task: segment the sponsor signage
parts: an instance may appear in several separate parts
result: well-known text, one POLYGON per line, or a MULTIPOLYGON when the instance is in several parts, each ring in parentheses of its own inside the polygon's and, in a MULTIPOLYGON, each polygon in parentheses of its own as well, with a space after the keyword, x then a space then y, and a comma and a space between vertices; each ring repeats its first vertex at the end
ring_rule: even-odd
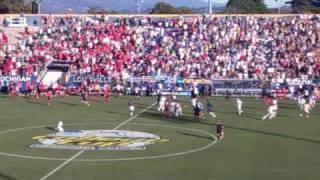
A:
POLYGON ((160 93, 163 95, 169 95, 184 96, 190 96, 190 91, 185 91, 171 92, 167 92, 165 91, 160 93))
POLYGON ((286 82, 288 85, 298 86, 299 85, 308 85, 312 84, 312 80, 304 79, 306 80, 300 79, 287 79, 286 82))
POLYGON ((166 83, 175 83, 175 79, 173 77, 169 76, 143 76, 141 77, 131 77, 130 76, 129 81, 134 82, 142 82, 140 81, 147 82, 155 82, 164 81, 166 83))
POLYGON ((177 84, 183 84, 184 80, 184 78, 177 78, 177 82, 176 80, 177 84))
POLYGON ((43 136, 32 137, 32 139, 37 141, 37 143, 32 144, 28 147, 33 148, 57 149, 70 150, 89 150, 100 151, 123 150, 146 150, 149 145, 157 143, 161 143, 169 141, 169 139, 160 138, 160 136, 149 133, 121 130, 81 130, 83 131, 67 132, 59 132, 43 136))
POLYGON ((72 76, 70 77, 70 81, 73 83, 79 83, 84 82, 88 80, 91 82, 106 83, 108 82, 108 77, 104 76, 100 75, 102 76, 72 76))
POLYGON ((199 84, 212 84, 212 80, 206 79, 185 79, 184 78, 183 83, 188 84, 194 83, 199 84))
POLYGON ((9 82, 27 82, 32 80, 32 79, 31 77, 27 77, 13 76, 0 76, 0 81, 9 82))

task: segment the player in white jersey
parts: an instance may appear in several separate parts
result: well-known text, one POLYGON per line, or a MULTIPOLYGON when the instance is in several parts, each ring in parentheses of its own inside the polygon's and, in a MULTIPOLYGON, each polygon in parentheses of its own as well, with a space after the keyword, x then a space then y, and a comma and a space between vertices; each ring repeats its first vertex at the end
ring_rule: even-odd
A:
POLYGON ((192 107, 195 108, 197 104, 197 98, 192 98, 191 101, 192 107))
POLYGON ((170 108, 169 106, 170 115, 175 115, 176 104, 177 103, 173 101, 171 102, 170 103, 170 108))
POLYGON ((315 108, 316 104, 316 96, 315 95, 311 95, 310 98, 310 105, 311 109, 315 108))
POLYGON ((176 95, 172 95, 172 100, 176 100, 177 99, 176 95))
POLYGON ((164 111, 165 109, 165 103, 167 99, 166 96, 162 95, 160 98, 159 106, 158 111, 164 111))
POLYGON ((183 116, 182 109, 181 105, 178 103, 176 103, 175 111, 175 115, 176 117, 183 116))
POLYGON ((236 100, 237 104, 238 113, 240 116, 243 112, 242 108, 243 102, 238 96, 236 100))
POLYGON ((63 121, 59 121, 57 126, 56 129, 58 132, 64 132, 63 123, 64 125, 63 121))
POLYGON ((306 102, 305 97, 304 99, 303 95, 299 95, 298 98, 298 105, 301 111, 302 109, 303 111, 304 105, 306 102))
POLYGON ((304 112, 300 114, 300 117, 303 117, 305 115, 306 118, 309 118, 310 112, 312 108, 311 102, 310 100, 312 99, 308 98, 306 99, 305 100, 305 104, 304 102, 302 110, 304 112))
POLYGON ((268 111, 266 115, 262 117, 262 120, 266 120, 268 117, 270 120, 276 117, 277 112, 278 108, 278 104, 277 99, 273 99, 272 104, 268 107, 268 111))
POLYGON ((133 116, 135 109, 134 102, 130 100, 128 103, 129 112, 130 116, 133 116))

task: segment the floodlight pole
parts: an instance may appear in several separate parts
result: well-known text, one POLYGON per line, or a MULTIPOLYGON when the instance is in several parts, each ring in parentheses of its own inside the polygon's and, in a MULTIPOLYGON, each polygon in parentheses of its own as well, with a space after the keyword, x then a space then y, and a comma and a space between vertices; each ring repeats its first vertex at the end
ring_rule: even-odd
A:
MULTIPOLYGON (((279 5, 278 10, 278 14, 281 14, 281 5, 279 5)), ((278 1, 282 2, 282 0, 275 0, 275 2, 280 2, 278 1)))
POLYGON ((142 3, 145 1, 143 0, 135 0, 137 7, 137 13, 140 14, 141 14, 141 9, 142 3))
POLYGON ((37 8, 37 14, 41 14, 41 6, 42 0, 33 0, 32 2, 36 4, 37 8))
POLYGON ((211 15, 212 15, 212 0, 208 0, 208 14, 211 15))
POLYGON ((42 0, 38 0, 38 4, 37 2, 38 8, 38 14, 41 14, 41 6, 42 0))

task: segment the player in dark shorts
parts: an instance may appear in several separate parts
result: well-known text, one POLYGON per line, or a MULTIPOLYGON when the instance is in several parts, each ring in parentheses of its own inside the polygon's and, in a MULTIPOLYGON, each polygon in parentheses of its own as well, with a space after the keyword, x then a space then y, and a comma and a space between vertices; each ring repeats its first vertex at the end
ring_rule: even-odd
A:
POLYGON ((85 104, 89 107, 90 105, 89 101, 87 99, 87 92, 83 90, 82 89, 80 93, 81 97, 81 102, 85 104))
POLYGON ((193 88, 190 93, 191 95, 191 97, 192 99, 197 97, 197 94, 196 96, 195 92, 194 88, 193 88))
POLYGON ((157 105, 159 105, 161 97, 161 93, 160 90, 157 94, 157 105))
POLYGON ((230 98, 231 92, 230 94, 229 90, 227 90, 225 94, 225 100, 227 101, 228 100, 229 102, 230 98))
POLYGON ((35 100, 39 99, 40 91, 38 83, 37 85, 36 83, 32 94, 33 95, 33 99, 37 99, 35 100))
POLYGON ((216 131, 218 140, 222 140, 224 137, 224 126, 220 120, 216 125, 216 131))
POLYGON ((214 118, 216 118, 216 114, 214 112, 214 108, 212 104, 210 103, 208 99, 207 100, 207 112, 214 118))
POLYGON ((194 108, 194 114, 195 120, 199 120, 200 119, 201 109, 198 104, 198 102, 197 102, 195 107, 194 108))

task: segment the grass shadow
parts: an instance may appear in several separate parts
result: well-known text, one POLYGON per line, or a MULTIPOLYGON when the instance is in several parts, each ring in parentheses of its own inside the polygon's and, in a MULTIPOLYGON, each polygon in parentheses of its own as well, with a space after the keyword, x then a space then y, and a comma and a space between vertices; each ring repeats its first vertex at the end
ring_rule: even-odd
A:
POLYGON ((44 127, 47 129, 51 131, 56 131, 56 129, 52 127, 44 127))
POLYGON ((195 120, 193 116, 186 116, 170 118, 166 118, 165 115, 165 114, 157 112, 156 113, 150 112, 144 112, 144 113, 139 116, 139 117, 144 118, 156 120, 179 124, 192 123, 202 124, 212 126, 214 125, 214 123, 210 123, 205 121, 201 119, 202 120, 195 120))
POLYGON ((8 175, 1 173, 0 174, 0 179, 7 180, 17 180, 17 179, 8 175))
POLYGON ((261 120, 261 118, 256 117, 250 114, 244 113, 246 114, 242 114, 242 115, 238 117, 242 118, 246 118, 256 120, 261 120))
POLYGON ((291 109, 296 110, 300 108, 298 106, 294 107, 286 105, 279 105, 279 109, 291 109))
POLYGON ((246 128, 234 127, 229 125, 225 125, 226 129, 227 128, 243 131, 254 133, 266 135, 279 137, 291 139, 296 140, 307 142, 320 144, 320 141, 318 140, 309 139, 305 138, 298 137, 287 135, 276 133, 269 132, 257 130, 248 129, 246 128))
POLYGON ((8 99, 11 98, 7 95, 0 95, 0 98, 8 99))
POLYGON ((184 132, 180 132, 180 134, 187 136, 190 136, 200 138, 212 140, 214 140, 212 137, 204 136, 196 134, 188 133, 184 132))
POLYGON ((117 112, 111 111, 104 111, 105 113, 116 114, 114 115, 128 116, 129 118, 129 113, 127 114, 117 112))
POLYGON ((243 108, 244 110, 249 109, 257 110, 258 108, 260 111, 260 108, 248 106, 244 106, 243 108))
POLYGON ((79 106, 81 105, 73 103, 67 102, 59 102, 59 104, 62 104, 72 106, 79 106))
POLYGON ((28 100, 27 102, 26 100, 27 103, 39 105, 43 105, 47 106, 47 103, 40 103, 42 102, 28 100))
POLYGON ((99 103, 104 103, 104 101, 102 100, 90 98, 89 101, 99 103))

